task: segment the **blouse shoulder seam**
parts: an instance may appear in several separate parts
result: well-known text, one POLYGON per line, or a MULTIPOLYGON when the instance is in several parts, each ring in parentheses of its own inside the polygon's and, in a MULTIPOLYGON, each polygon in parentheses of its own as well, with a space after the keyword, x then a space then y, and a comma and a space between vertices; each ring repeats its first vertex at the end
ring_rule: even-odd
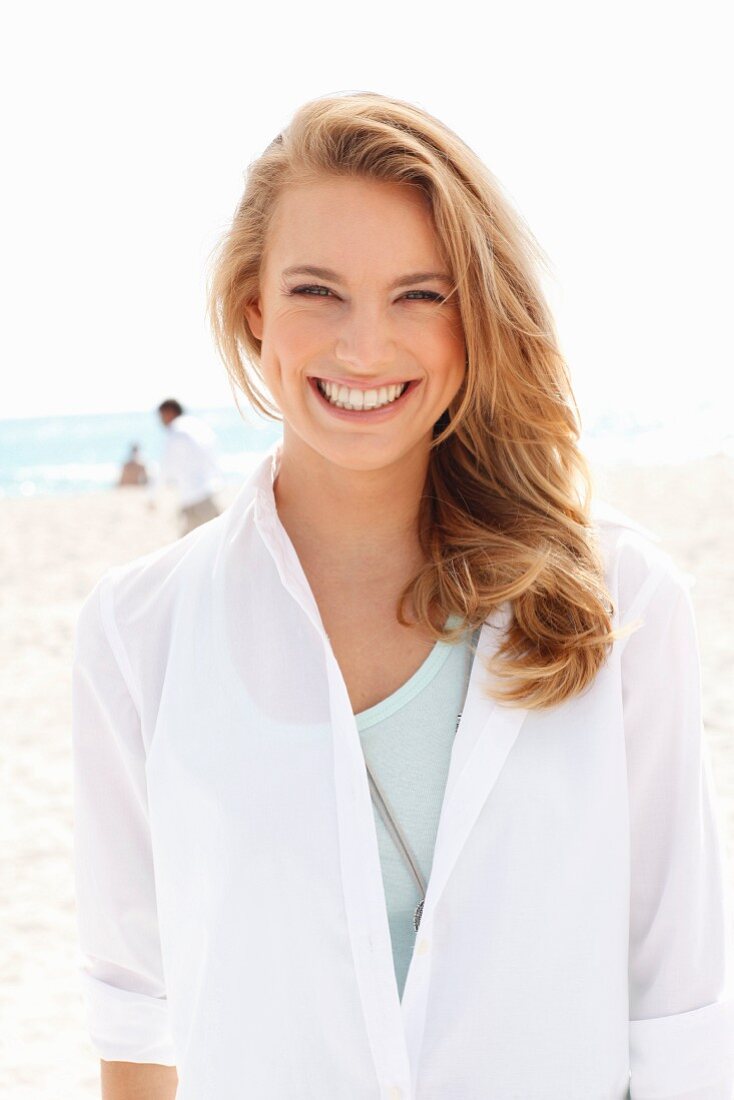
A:
MULTIPOLYGON (((639 588, 619 625, 624 628, 639 619, 652 600, 661 585, 667 580, 672 581, 681 594, 687 594, 695 580, 694 576, 680 568, 670 554, 664 551, 658 551, 659 557, 639 588)), ((632 634, 629 634, 619 640, 617 653, 621 654, 632 634)), ((639 624, 643 625, 644 619, 639 624)))

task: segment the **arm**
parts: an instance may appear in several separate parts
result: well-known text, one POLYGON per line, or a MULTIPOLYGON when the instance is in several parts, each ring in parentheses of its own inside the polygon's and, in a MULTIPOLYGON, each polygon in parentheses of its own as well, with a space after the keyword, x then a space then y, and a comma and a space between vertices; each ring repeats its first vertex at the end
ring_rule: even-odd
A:
POLYGON ((661 568, 661 579, 642 610, 643 626, 626 640, 621 660, 629 793, 631 878, 629 950, 629 1033, 632 1100, 731 1100, 734 1095, 734 1004, 728 904, 724 863, 717 822, 712 778, 702 722, 699 654, 693 607, 684 576, 669 564, 661 568))
POLYGON ((175 1100, 178 1080, 176 1068, 162 1065, 107 1061, 101 1060, 102 1100, 175 1100))
POLYGON ((111 1100, 163 1100, 171 1094, 175 1062, 158 931, 156 899, 145 780, 145 752, 127 664, 112 616, 110 578, 106 573, 85 602, 78 618, 72 676, 72 731, 74 778, 74 860, 79 952, 79 972, 92 1046, 103 1062, 103 1083, 111 1100), (154 1082, 158 1092, 141 1091, 146 1088, 154 1082), (137 1067, 120 1067, 120 1063, 137 1063, 137 1067))

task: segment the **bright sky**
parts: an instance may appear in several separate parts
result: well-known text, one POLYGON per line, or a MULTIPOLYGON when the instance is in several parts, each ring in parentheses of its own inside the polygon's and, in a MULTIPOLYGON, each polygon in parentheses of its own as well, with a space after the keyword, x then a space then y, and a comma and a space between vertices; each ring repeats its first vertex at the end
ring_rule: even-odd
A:
POLYGON ((216 357, 204 318, 206 260, 235 209, 247 163, 257 156, 303 101, 332 92, 367 89, 413 101, 448 123, 486 161, 550 258, 555 276, 547 288, 582 409, 588 417, 607 407, 649 417, 704 400, 718 401, 732 371, 730 343, 733 175, 727 165, 732 94, 728 5, 703 1, 696 5, 667 2, 448 4, 279 4, 173 3, 140 0, 116 5, 71 2, 15 5, 0 67, 6 116, 3 221, 2 417, 150 408, 169 394, 194 407, 233 404, 224 370, 216 357))

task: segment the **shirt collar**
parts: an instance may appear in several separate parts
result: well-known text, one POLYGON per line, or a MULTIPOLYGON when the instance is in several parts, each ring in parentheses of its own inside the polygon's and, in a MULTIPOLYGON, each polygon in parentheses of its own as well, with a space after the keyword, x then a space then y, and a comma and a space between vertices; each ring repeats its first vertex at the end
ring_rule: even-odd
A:
POLYGON ((326 637, 320 614, 311 589, 291 540, 278 515, 274 492, 274 484, 279 471, 282 457, 282 439, 278 439, 266 452, 251 474, 248 485, 253 492, 254 523, 264 544, 274 561, 282 584, 297 600, 322 635, 326 637))

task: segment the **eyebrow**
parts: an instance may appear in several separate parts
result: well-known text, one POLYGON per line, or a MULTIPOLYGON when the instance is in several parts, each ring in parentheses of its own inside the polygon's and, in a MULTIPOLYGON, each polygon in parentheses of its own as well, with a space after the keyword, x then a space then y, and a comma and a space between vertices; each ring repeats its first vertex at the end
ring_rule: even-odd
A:
MULTIPOLYGON (((399 277, 390 284, 388 289, 392 290, 405 285, 422 282, 439 281, 451 286, 454 282, 449 275, 444 272, 416 272, 399 277)), ((344 284, 343 278, 336 272, 331 269, 308 265, 298 265, 283 269, 282 276, 307 275, 344 284)))

